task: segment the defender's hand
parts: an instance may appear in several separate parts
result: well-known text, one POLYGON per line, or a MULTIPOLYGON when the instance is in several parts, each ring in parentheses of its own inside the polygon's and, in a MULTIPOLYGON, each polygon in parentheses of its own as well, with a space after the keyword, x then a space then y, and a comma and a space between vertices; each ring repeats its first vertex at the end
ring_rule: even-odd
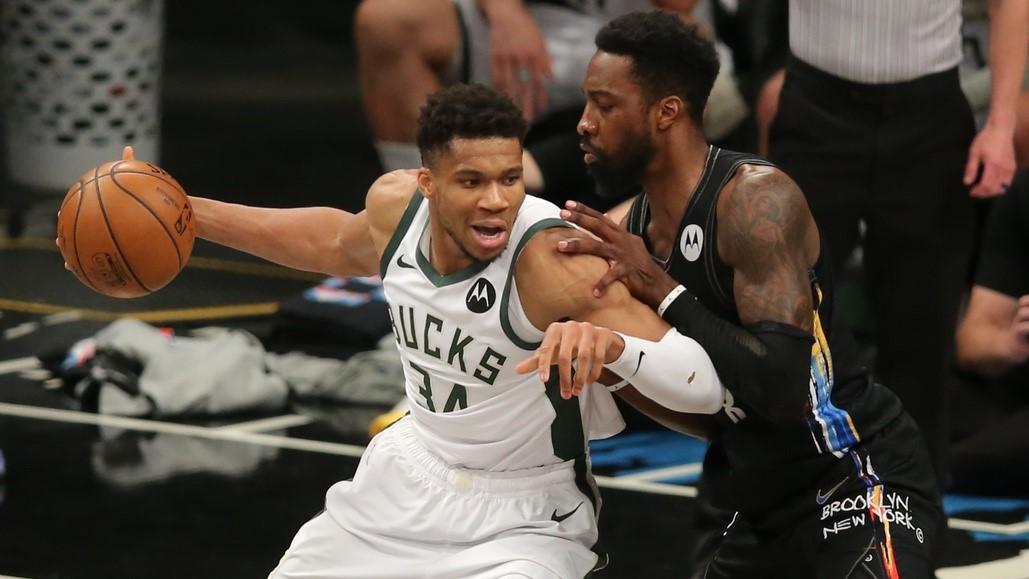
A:
POLYGON ((604 364, 616 360, 624 348, 624 340, 617 334, 607 328, 595 326, 587 322, 568 321, 551 323, 540 345, 534 355, 518 364, 516 370, 521 374, 526 374, 534 371, 538 372, 541 380, 545 383, 549 380, 552 365, 557 365, 560 378, 561 397, 565 399, 581 394, 584 387, 597 381, 604 369, 604 364))
POLYGON ((593 294, 599 297, 607 286, 618 280, 622 281, 635 298, 655 309, 677 284, 674 280, 655 263, 641 238, 628 232, 605 215, 581 203, 569 201, 561 212, 562 218, 578 225, 600 239, 569 239, 558 242, 558 250, 564 253, 581 253, 594 255, 606 259, 611 266, 609 270, 595 285, 593 294))

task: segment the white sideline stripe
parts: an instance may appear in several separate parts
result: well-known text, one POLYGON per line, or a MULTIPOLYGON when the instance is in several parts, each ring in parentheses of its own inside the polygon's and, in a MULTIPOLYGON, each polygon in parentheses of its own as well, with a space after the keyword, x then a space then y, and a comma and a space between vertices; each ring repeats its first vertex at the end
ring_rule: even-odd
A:
POLYGON ((313 417, 297 414, 293 414, 267 418, 227 425, 215 428, 215 430, 228 431, 253 432, 257 432, 277 430, 309 424, 314 421, 313 417))
POLYGON ((28 578, 11 576, 4 575, 0 575, 0 579, 26 579, 28 578))
POLYGON ((45 408, 5 403, 0 403, 0 415, 5 415, 74 423, 116 427, 131 430, 193 436, 203 438, 251 443, 266 446, 318 452, 359 458, 364 453, 364 447, 360 446, 239 431, 214 429, 205 427, 108 415, 100 415, 76 411, 45 408))
POLYGON ((937 578, 942 579, 980 579, 984 578, 997 579, 1026 579, 1029 575, 1029 550, 1023 550, 1013 558, 992 561, 968 566, 944 568, 937 570, 937 578))
POLYGON ((600 487, 612 489, 685 497, 697 497, 697 490, 695 487, 636 480, 628 480, 624 477, 610 477, 597 475, 594 477, 600 487))
POLYGON ((624 480, 655 481, 689 475, 698 474, 702 471, 702 463, 688 463, 690 464, 679 465, 650 470, 621 476, 619 478, 624 480))
MULTIPOLYGON (((316 452, 360 458, 366 448, 361 446, 269 435, 232 429, 212 428, 174 423, 73 411, 7 403, 0 403, 0 415, 73 423, 115 427, 131 430, 192 436, 211 439, 236 441, 274 447, 316 452)), ((697 497, 696 487, 659 483, 623 477, 594 476, 600 487, 615 489, 683 497, 697 497)), ((962 530, 980 531, 1008 535, 1014 535, 1029 531, 1029 521, 1007 525, 961 519, 949 519, 950 528, 962 530)), ((34 360, 38 362, 34 357, 20 360, 34 360)), ((0 579, 8 579, 1 575, 0 579)))
MULTIPOLYGON (((947 520, 949 528, 970 531, 976 531, 1006 535, 1015 535, 1029 532, 1029 521, 1008 524, 996 523, 955 518, 951 518, 947 520)), ((1029 571, 1025 576, 1029 579, 1029 571)))
POLYGON ((35 357, 25 357, 21 358, 18 358, 6 360, 0 362, 0 374, 5 374, 25 371, 35 369, 40 367, 41 363, 39 359, 35 357))
MULTIPOLYGON (((27 405, 0 403, 0 415, 74 423, 116 427, 131 430, 193 436, 202 438, 237 441, 261 445, 347 456, 358 458, 363 454, 364 447, 359 446, 261 434, 237 430, 230 430, 132 418, 96 414, 77 411, 44 408, 27 405)), ((696 497, 696 488, 683 486, 600 476, 595 476, 597 483, 606 488, 687 497, 696 497)))

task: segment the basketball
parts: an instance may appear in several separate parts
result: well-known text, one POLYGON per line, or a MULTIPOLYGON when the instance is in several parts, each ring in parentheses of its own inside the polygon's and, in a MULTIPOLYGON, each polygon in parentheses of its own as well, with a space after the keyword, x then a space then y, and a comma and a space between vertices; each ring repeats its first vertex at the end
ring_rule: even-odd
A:
POLYGON ((82 283, 101 294, 118 298, 131 298, 143 296, 162 288, 175 278, 188 261, 195 241, 195 226, 191 205, 181 185, 165 171, 152 164, 131 158, 106 163, 86 172, 67 192, 58 214, 57 243, 67 265, 82 283))

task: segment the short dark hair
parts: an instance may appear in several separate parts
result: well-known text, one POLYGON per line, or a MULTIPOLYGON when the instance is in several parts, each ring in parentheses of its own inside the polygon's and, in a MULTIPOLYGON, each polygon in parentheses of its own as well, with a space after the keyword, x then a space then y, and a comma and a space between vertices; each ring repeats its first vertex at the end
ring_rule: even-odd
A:
POLYGON ((719 68, 719 61, 713 43, 703 36, 696 26, 685 24, 678 16, 659 10, 634 12, 612 20, 596 34, 596 46, 601 51, 631 58, 633 75, 642 88, 644 97, 649 105, 670 95, 680 96, 687 104, 691 117, 698 125, 702 123, 704 109, 719 68))
POLYGON ((418 121, 417 142, 423 164, 427 166, 434 162, 438 154, 447 149, 452 140, 460 138, 516 138, 521 144, 527 131, 528 126, 520 110, 506 94, 481 84, 456 84, 441 89, 429 96, 426 104, 421 108, 418 121))

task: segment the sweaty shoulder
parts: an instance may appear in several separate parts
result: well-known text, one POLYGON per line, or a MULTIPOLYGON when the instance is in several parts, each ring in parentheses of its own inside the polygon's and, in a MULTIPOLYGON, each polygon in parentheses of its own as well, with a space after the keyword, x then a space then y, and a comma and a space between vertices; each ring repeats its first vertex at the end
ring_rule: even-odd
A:
POLYGON ((718 250, 723 259, 730 265, 748 261, 772 248, 787 249, 807 266, 812 266, 818 257, 819 247, 818 232, 802 191, 792 179, 778 168, 759 165, 742 165, 723 190, 718 201, 718 250))
POLYGON ((382 175, 373 183, 366 194, 365 207, 371 228, 376 234, 389 236, 396 229, 413 195, 417 189, 417 169, 391 171, 382 175))

